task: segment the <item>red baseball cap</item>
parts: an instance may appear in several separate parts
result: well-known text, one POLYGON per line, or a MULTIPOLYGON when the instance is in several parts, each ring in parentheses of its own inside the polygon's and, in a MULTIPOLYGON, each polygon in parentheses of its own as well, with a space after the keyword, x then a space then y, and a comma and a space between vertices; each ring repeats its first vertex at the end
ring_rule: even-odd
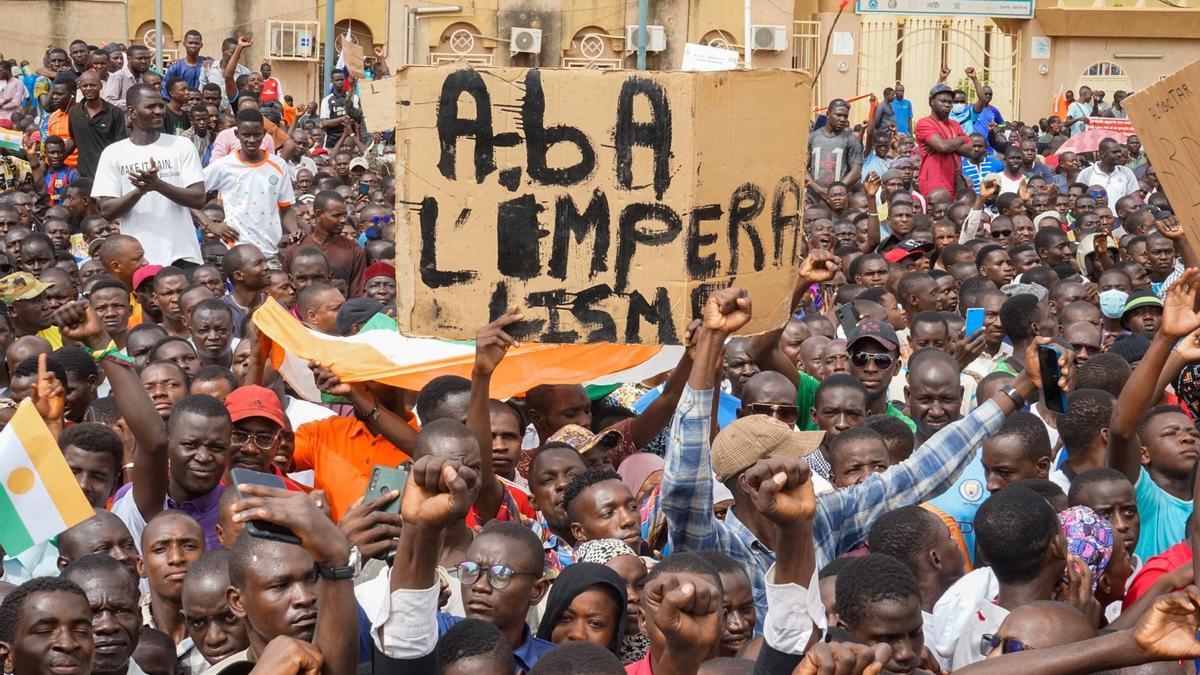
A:
POLYGON ((279 400, 274 391, 258 385, 247 385, 235 389, 226 397, 225 404, 233 422, 253 417, 259 417, 267 419, 282 427, 286 426, 283 410, 279 400))
POLYGON ((139 268, 134 272, 132 280, 134 289, 132 290, 136 290, 146 281, 152 279, 164 268, 160 265, 146 265, 139 268))

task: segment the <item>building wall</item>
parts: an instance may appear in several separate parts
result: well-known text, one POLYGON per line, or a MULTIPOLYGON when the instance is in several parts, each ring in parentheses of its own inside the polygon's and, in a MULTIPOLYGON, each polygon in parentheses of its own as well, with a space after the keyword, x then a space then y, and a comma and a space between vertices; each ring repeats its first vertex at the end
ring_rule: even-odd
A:
POLYGON ((0 51, 8 58, 40 63, 48 44, 65 47, 75 38, 83 39, 93 44, 106 44, 110 42, 127 42, 128 37, 124 14, 124 0, 3 0, 3 47, 0 51))

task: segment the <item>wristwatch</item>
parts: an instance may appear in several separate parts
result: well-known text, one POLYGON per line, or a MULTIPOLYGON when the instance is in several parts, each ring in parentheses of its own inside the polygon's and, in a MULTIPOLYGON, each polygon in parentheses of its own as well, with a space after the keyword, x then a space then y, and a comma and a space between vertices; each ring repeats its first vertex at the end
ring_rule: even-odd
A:
POLYGON ((316 570, 319 575, 324 578, 333 581, 354 579, 358 573, 360 568, 359 561, 359 553, 357 547, 351 547, 350 554, 347 566, 330 567, 320 564, 316 564, 316 570))
POLYGON ((1024 398, 1015 387, 1010 384, 1001 389, 1001 392, 1010 398, 1019 410, 1025 406, 1025 402, 1024 398))

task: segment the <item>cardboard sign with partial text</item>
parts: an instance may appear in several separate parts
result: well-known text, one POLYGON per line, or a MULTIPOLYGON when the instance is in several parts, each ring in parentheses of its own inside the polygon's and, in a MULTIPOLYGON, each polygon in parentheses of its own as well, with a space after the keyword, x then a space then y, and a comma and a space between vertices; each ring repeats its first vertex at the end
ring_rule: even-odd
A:
POLYGON ((452 339, 473 339, 476 331, 515 304, 524 310, 525 320, 511 331, 518 340, 557 343, 594 342, 678 344, 711 290, 734 285, 750 290, 754 319, 743 332, 754 333, 777 327, 788 317, 802 240, 802 203, 811 90, 810 77, 795 71, 769 70, 705 73, 487 68, 407 67, 397 74, 397 214, 398 321, 403 332, 452 339))
POLYGON ((1193 249, 1200 244, 1200 61, 1196 61, 1129 97, 1123 102, 1148 158, 1193 249))

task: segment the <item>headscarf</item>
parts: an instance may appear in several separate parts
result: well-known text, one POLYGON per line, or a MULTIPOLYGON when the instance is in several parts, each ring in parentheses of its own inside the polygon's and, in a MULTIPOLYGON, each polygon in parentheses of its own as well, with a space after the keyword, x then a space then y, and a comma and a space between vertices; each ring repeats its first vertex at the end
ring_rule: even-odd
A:
POLYGON ((638 554, 622 540, 610 538, 585 541, 575 549, 576 563, 583 562, 603 564, 614 558, 625 555, 636 557, 638 554))
POLYGON ((1108 521, 1086 506, 1074 506, 1060 513, 1059 518, 1067 540, 1068 552, 1082 559, 1093 573, 1091 592, 1095 592, 1098 582, 1110 562, 1114 544, 1112 527, 1108 521))
POLYGON ((577 562, 566 567, 559 575, 552 586, 547 600, 545 612, 538 627, 537 638, 552 642, 552 634, 560 619, 577 596, 594 587, 598 587, 608 592, 617 605, 617 624, 614 631, 612 643, 607 646, 614 655, 620 654, 622 642, 627 601, 626 586, 621 577, 613 570, 599 563, 577 562))
POLYGON ((618 468, 618 472, 623 482, 629 489, 632 495, 636 497, 644 484, 656 472, 661 472, 665 465, 663 458, 650 453, 641 452, 630 455, 622 461, 618 468))

